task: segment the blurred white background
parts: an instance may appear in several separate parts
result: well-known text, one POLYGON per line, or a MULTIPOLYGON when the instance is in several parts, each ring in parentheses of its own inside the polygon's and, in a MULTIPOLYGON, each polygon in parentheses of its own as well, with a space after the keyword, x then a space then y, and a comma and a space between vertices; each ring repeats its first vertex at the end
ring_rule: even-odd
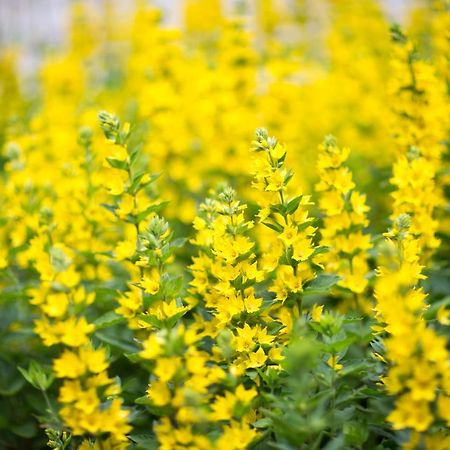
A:
MULTIPOLYGON (((50 48, 64 44, 67 34, 72 0, 0 0, 0 48, 15 48, 20 49, 20 69, 28 72, 34 69, 38 56, 43 48, 50 48)), ((183 0, 149 0, 153 4, 163 9, 166 26, 175 26, 181 22, 183 0)), ((400 22, 407 14, 408 8, 414 0, 379 0, 390 20, 400 22)), ((116 9, 119 9, 122 17, 132 13, 134 0, 84 0, 89 7, 101 9, 108 2, 113 2, 116 9)), ((236 3, 248 5, 250 11, 256 7, 258 0, 222 0, 225 10, 231 10, 236 3)), ((294 0, 276 0, 280 3, 287 5, 294 0)))
MULTIPOLYGON (((38 46, 61 42, 64 38, 69 16, 71 0, 0 0, 0 45, 19 43, 29 46, 38 46)), ((166 22, 175 25, 180 19, 182 0, 153 0, 153 4, 157 5, 165 11, 166 22)), ((392 20, 400 21, 412 0, 379 0, 392 20)), ((131 9, 134 2, 129 0, 114 0, 115 5, 119 8, 123 9, 125 13, 131 9)), ((98 7, 107 0, 89 0, 85 3, 98 7)), ((244 3, 253 3, 259 0, 248 0, 244 3)), ((230 3, 234 0, 223 0, 224 3, 230 3)))

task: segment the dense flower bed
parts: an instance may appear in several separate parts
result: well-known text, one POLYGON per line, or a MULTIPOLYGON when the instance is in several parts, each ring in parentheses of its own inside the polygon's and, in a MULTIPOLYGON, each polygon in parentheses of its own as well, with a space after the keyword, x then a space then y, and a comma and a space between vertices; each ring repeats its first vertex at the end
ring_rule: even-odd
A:
POLYGON ((17 76, 13 54, 0 54, 0 145, 1 151, 0 270, 0 443, 1 449, 52 449, 140 450, 327 449, 450 449, 450 373, 448 345, 450 294, 449 167, 448 163, 450 19, 447 2, 438 0, 414 11, 407 32, 390 25, 375 1, 300 1, 283 12, 271 1, 258 2, 256 11, 225 18, 218 1, 187 0, 181 30, 165 28, 159 11, 139 1, 132 21, 119 17, 107 1, 101 15, 75 4, 69 42, 64 49, 45 55, 37 76, 17 76))

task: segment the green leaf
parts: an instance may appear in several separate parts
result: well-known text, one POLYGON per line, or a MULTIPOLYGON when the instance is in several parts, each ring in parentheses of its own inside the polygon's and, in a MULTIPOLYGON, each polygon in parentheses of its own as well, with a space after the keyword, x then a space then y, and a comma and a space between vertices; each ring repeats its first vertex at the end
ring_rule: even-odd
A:
POLYGON ((25 383, 25 377, 16 377, 10 381, 7 385, 1 385, 0 388, 0 395, 5 396, 11 396, 16 394, 21 390, 25 383))
POLYGON ((360 447, 368 438, 369 432, 367 428, 362 423, 349 421, 343 424, 343 430, 345 438, 345 442, 350 445, 355 445, 360 447))
POLYGON ((281 204, 278 204, 270 205, 270 208, 271 212, 283 214, 284 215, 286 211, 286 206, 280 203, 281 204))
POLYGON ((139 223, 146 219, 149 215, 155 212, 159 212, 162 209, 170 202, 166 201, 165 201, 158 204, 150 206, 143 211, 136 215, 134 223, 139 223))
POLYGON ((328 352, 333 353, 338 353, 347 348, 354 342, 355 342, 356 338, 353 336, 348 336, 345 338, 340 340, 332 341, 326 344, 325 347, 328 352))
POLYGON ((160 177, 160 174, 154 174, 150 175, 146 181, 142 182, 143 177, 147 175, 147 171, 142 171, 133 176, 131 185, 129 188, 129 192, 134 194, 136 193, 141 189, 153 183, 156 179, 160 177))
POLYGON ((322 448, 325 450, 341 450, 345 448, 345 444, 343 435, 341 434, 340 434, 335 437, 331 439, 325 447, 322 448))
POLYGON ((117 314, 113 311, 109 311, 96 319, 94 323, 96 330, 107 328, 123 322, 125 322, 125 318, 117 314))
POLYGON ((137 145, 132 148, 133 149, 128 148, 128 152, 130 159, 130 166, 134 166, 134 165, 138 159, 141 153, 141 149, 142 147, 141 145, 137 145))
POLYGON ((301 195, 299 196, 294 198, 288 202, 286 209, 287 214, 293 214, 298 208, 302 197, 301 195))
POLYGON ((264 225, 279 233, 282 233, 283 231, 283 227, 277 223, 263 222, 264 225))
POLYGON ((134 363, 138 363, 142 361, 142 359, 139 355, 139 353, 125 353, 124 356, 129 360, 134 363))
POLYGON ((110 166, 113 168, 126 171, 128 170, 128 162, 125 160, 120 160, 110 157, 106 157, 106 159, 110 166))
POLYGON ((345 364, 343 368, 338 372, 338 376, 340 377, 350 375, 354 375, 358 374, 365 375, 370 367, 370 365, 366 362, 360 362, 362 363, 357 362, 359 363, 354 363, 349 365, 345 364))
POLYGON ((130 184, 129 191, 130 193, 134 194, 139 190, 142 178, 145 176, 146 172, 144 171, 134 175, 132 179, 131 186, 130 184))
POLYGON ((142 313, 138 315, 139 319, 144 321, 144 322, 148 323, 158 329, 167 328, 173 328, 181 317, 182 317, 190 310, 187 308, 168 318, 162 320, 155 317, 149 314, 142 313))
POLYGON ((313 256, 315 256, 321 254, 328 253, 330 250, 330 248, 326 246, 317 246, 314 250, 313 256))
POLYGON ((163 327, 164 323, 165 322, 149 314, 140 313, 138 316, 139 319, 157 328, 157 329, 161 329, 163 327))
POLYGON ((311 282, 304 290, 304 295, 311 295, 328 294, 333 286, 335 286, 337 282, 342 278, 337 275, 331 274, 321 274, 311 282))
POLYGON ((448 296, 436 302, 433 302, 427 309, 424 314, 424 316, 427 320, 434 319, 440 307, 442 306, 446 307, 450 305, 450 296, 448 296))
POLYGON ((103 342, 120 349, 128 353, 133 353, 139 350, 137 347, 130 344, 129 341, 123 341, 115 337, 113 337, 109 335, 102 332, 98 332, 94 336, 103 342))
POLYGON ((170 247, 173 248, 181 248, 186 244, 187 240, 186 238, 177 238, 170 243, 170 247))
POLYGON ((149 397, 145 396, 141 396, 143 397, 138 397, 135 401, 136 404, 143 405, 153 414, 158 416, 162 416, 166 415, 170 411, 170 407, 166 406, 157 406, 153 404, 149 397))
POLYGON ((173 316, 169 318, 165 321, 167 325, 169 328, 173 328, 181 317, 182 317, 190 310, 188 309, 181 311, 173 316))
MULTIPOLYGON (((310 220, 305 220, 304 222, 297 226, 297 231, 300 232, 305 230, 309 227, 312 226, 315 221, 314 219, 308 219, 310 220)), ((318 248, 320 248, 319 246, 318 248)))
MULTIPOLYGON (((25 378, 17 374, 17 368, 14 361, 8 360, 8 357, 5 353, 4 357, 0 357, 0 396, 9 396, 17 394, 22 388, 26 383, 25 378)), ((5 348, 9 343, 3 342, 5 348)), ((2 312, 6 312, 3 309, 2 312)))
POLYGON ((158 443, 154 435, 148 434, 133 434, 128 436, 128 437, 133 443, 137 445, 138 446, 133 447, 134 450, 156 450, 158 447, 158 443))
POLYGON ((153 404, 148 396, 142 396, 135 399, 135 403, 141 405, 151 405, 153 404))
POLYGON ((168 279, 164 284, 163 288, 166 295, 166 296, 171 297, 177 297, 183 287, 184 283, 184 279, 183 275, 179 275, 179 276, 168 279))
POLYGON ((269 418, 262 418, 253 423, 253 427, 258 428, 266 428, 272 425, 272 420, 269 418))
POLYGON ((287 173, 284 180, 285 185, 287 185, 290 181, 292 178, 294 174, 292 170, 290 168, 287 172, 287 173))
POLYGON ((32 385, 36 388, 43 391, 50 387, 54 380, 54 375, 49 371, 45 371, 41 365, 35 361, 31 361, 28 370, 18 367, 18 369, 26 380, 32 385))
POLYGON ((12 432, 17 435, 23 438, 29 439, 36 435, 37 431, 37 426, 32 421, 13 425, 11 429, 12 432))
POLYGON ((101 206, 109 211, 114 214, 115 214, 115 212, 118 207, 114 205, 102 204, 101 205, 101 206))

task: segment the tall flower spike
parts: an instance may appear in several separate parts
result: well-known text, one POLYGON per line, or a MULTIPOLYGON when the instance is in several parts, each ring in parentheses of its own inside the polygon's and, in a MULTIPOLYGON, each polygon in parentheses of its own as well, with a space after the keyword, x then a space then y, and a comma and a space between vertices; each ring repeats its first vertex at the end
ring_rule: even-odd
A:
POLYGON ((329 252, 322 255, 322 262, 327 272, 335 273, 343 278, 337 284, 356 294, 362 294, 368 284, 367 275, 369 270, 367 262, 367 251, 371 248, 370 235, 362 233, 369 224, 366 215, 369 209, 366 205, 366 196, 359 193, 355 188, 351 173, 345 164, 350 152, 349 148, 339 148, 333 136, 327 136, 319 149, 317 168, 320 181, 316 185, 316 190, 320 193, 319 207, 324 216, 323 221, 323 226, 320 230, 321 236, 321 244, 329 248, 329 252))
MULTIPOLYGON (((191 267, 193 278, 190 291, 198 303, 199 300, 211 314, 211 322, 204 326, 214 339, 225 329, 234 329, 233 322, 242 325, 254 322, 261 311, 262 299, 257 297, 255 290, 255 284, 263 279, 263 272, 258 268, 253 243, 247 233, 253 226, 252 222, 246 221, 244 214, 246 207, 236 200, 234 189, 226 187, 213 198, 205 201, 201 208, 202 213, 195 221, 194 225, 197 230, 197 236, 193 241, 199 248, 200 252, 191 267)), ((241 372, 247 368, 249 363, 247 352, 239 358, 238 368, 241 372)))
MULTIPOLYGON (((253 286, 260 277, 252 250, 253 244, 247 236, 248 229, 253 225, 244 219, 245 206, 235 199, 235 192, 226 186, 214 197, 205 201, 201 208, 202 213, 195 221, 195 228, 199 231, 192 242, 202 250, 191 267, 194 278, 191 285, 189 301, 197 314, 194 322, 167 330, 153 333, 145 343, 141 356, 146 359, 155 361, 156 366, 147 391, 148 400, 157 407, 164 407, 167 412, 154 428, 158 439, 163 448, 173 448, 186 442, 192 442, 195 448, 220 448, 230 430, 237 434, 242 428, 246 433, 239 440, 248 444, 258 435, 247 423, 246 415, 256 394, 256 389, 246 389, 239 385, 239 379, 243 382, 246 369, 264 366, 268 358, 263 348, 271 340, 258 314, 263 300, 256 298, 253 286), (235 385, 235 392, 225 389, 220 384, 227 376, 235 385), (205 434, 205 427, 213 432, 205 434), (230 408, 236 412, 230 415, 230 408), (222 436, 215 440, 214 435, 222 436)), ((162 223, 154 224, 164 234, 166 229, 162 223)))
MULTIPOLYGON (((88 310, 94 301, 95 294, 87 292, 87 287, 81 284, 81 271, 77 265, 76 250, 70 248, 62 242, 56 242, 55 236, 59 235, 57 226, 49 215, 36 236, 32 239, 27 256, 32 261, 40 279, 40 283, 30 291, 32 304, 37 305, 40 311, 40 318, 35 321, 35 330, 46 346, 63 345, 63 350, 53 361, 53 371, 56 377, 61 380, 58 401, 61 407, 58 414, 62 425, 68 428, 74 436, 95 436, 103 442, 107 442, 119 449, 125 449, 127 440, 126 435, 131 428, 128 424, 128 413, 122 406, 121 391, 117 381, 108 375, 108 354, 105 348, 94 348, 90 337, 95 331, 95 325, 87 320, 88 310), (107 419, 109 424, 107 428, 103 427, 107 419)), ((90 134, 84 131, 79 139, 89 148, 90 134)))
POLYGON ((170 262, 176 249, 184 244, 185 239, 172 240, 172 232, 167 221, 156 215, 150 221, 145 231, 139 234, 139 247, 135 264, 141 268, 141 278, 137 285, 144 293, 145 297, 144 301, 145 309, 144 314, 139 315, 139 323, 141 327, 153 329, 171 329, 177 322, 189 309, 183 303, 181 295, 184 288, 182 274, 173 273, 169 270, 170 262))
MULTIPOLYGON (((103 205, 111 212, 122 225, 123 237, 118 241, 114 250, 114 254, 116 261, 127 267, 131 275, 129 289, 122 293, 118 300, 120 305, 116 312, 125 317, 128 321, 130 328, 139 328, 137 315, 144 312, 144 293, 155 295, 158 291, 160 283, 160 272, 156 269, 157 264, 148 265, 148 255, 144 256, 145 250, 144 240, 151 247, 156 243, 156 239, 163 239, 156 226, 162 224, 154 217, 150 221, 150 227, 145 238, 141 232, 142 224, 152 216, 164 206, 164 202, 158 202, 149 195, 148 188, 155 180, 156 176, 149 174, 145 168, 140 167, 140 156, 139 148, 129 146, 129 139, 133 133, 129 123, 122 125, 118 117, 113 114, 102 111, 98 115, 99 122, 105 136, 112 148, 110 155, 106 157, 105 165, 110 174, 106 186, 112 196, 113 204, 103 205)), ((158 245, 162 245, 162 241, 158 241, 158 245)))
POLYGON ((313 261, 318 250, 313 241, 316 229, 312 224, 313 220, 308 213, 308 209, 311 204, 309 195, 288 196, 288 184, 294 174, 285 167, 286 149, 273 137, 269 136, 265 129, 257 129, 255 139, 252 144, 252 148, 255 153, 254 164, 254 180, 253 185, 257 192, 256 202, 260 208, 258 214, 259 222, 265 226, 258 229, 260 235, 259 242, 263 256, 261 259, 262 269, 269 273, 273 272, 274 280, 269 289, 275 297, 271 312, 283 326, 281 333, 289 334, 293 321, 301 312, 303 288, 316 277, 313 261))
POLYGON ((416 47, 399 28, 395 27, 392 31, 394 45, 393 57, 391 63, 393 75, 390 86, 392 98, 393 131, 398 151, 398 156, 393 168, 393 175, 390 181, 396 188, 392 194, 393 208, 392 219, 403 213, 411 216, 411 232, 417 236, 424 251, 421 256, 426 259, 439 245, 439 240, 436 236, 439 224, 436 218, 436 213, 443 205, 442 189, 437 179, 437 175, 441 167, 441 158, 448 127, 448 116, 445 93, 443 86, 436 76, 432 66, 420 59, 416 47))
POLYGON ((433 424, 441 419, 449 421, 448 406, 450 399, 450 391, 447 380, 450 369, 445 337, 437 335, 424 319, 423 315, 426 308, 426 295, 420 285, 420 280, 425 279, 420 262, 421 243, 411 231, 411 218, 404 214, 396 218, 391 229, 386 235, 381 263, 375 285, 376 317, 382 327, 377 328, 386 332, 384 358, 390 362, 387 374, 382 380, 389 394, 395 397, 394 408, 387 418, 396 430, 411 429, 424 436, 428 434, 433 435, 433 424))
POLYGON ((383 380, 389 394, 395 397, 394 409, 387 418, 397 430, 412 429, 410 444, 431 441, 437 436, 433 424, 442 419, 448 421, 449 386, 447 382, 449 370, 449 358, 445 338, 440 336, 428 325, 423 316, 426 308, 426 296, 419 282, 424 279, 422 262, 428 259, 440 242, 435 235, 439 225, 435 217, 436 211, 442 204, 442 193, 436 181, 441 159, 442 148, 441 141, 445 133, 445 122, 439 118, 443 111, 439 84, 431 66, 420 60, 415 45, 396 27, 392 34, 395 45, 392 65, 394 76, 391 83, 393 97, 394 133, 398 149, 398 158, 394 164, 391 182, 397 189, 392 193, 393 201, 393 227, 386 235, 384 253, 379 257, 380 265, 375 285, 376 307, 376 316, 387 336, 385 343, 385 357, 391 365, 383 380))

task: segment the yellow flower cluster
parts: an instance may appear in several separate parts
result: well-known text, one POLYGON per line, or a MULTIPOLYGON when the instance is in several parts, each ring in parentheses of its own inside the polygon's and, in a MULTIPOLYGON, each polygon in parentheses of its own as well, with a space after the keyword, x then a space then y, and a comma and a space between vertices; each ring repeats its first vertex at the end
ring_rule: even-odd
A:
MULTIPOLYGON (((424 316, 427 308, 426 296, 420 281, 425 279, 423 262, 429 261, 431 252, 436 250, 440 243, 436 236, 439 224, 436 218, 437 209, 445 204, 438 179, 443 149, 442 140, 449 126, 445 117, 436 117, 445 111, 440 83, 433 71, 433 67, 420 60, 413 44, 399 29, 393 29, 393 36, 396 43, 392 64, 395 74, 392 81, 393 93, 399 101, 393 104, 394 119, 394 131, 399 155, 393 167, 391 182, 395 188, 393 192, 393 225, 391 230, 385 234, 386 240, 380 256, 381 261, 375 286, 376 316, 388 336, 384 342, 385 356, 390 368, 383 380, 389 394, 395 396, 395 405, 388 418, 395 429, 413 429, 406 447, 412 449, 424 444, 426 448, 445 448, 449 444, 447 436, 440 429, 432 426, 437 422, 442 421, 448 426, 450 356, 447 349, 447 340, 438 334, 427 322, 424 316)), ((438 321, 447 322, 438 315, 438 321)))
POLYGON ((319 206, 324 215, 321 241, 322 245, 329 247, 330 251, 324 255, 323 261, 327 270, 343 277, 337 284, 357 294, 361 294, 368 285, 367 275, 369 270, 367 262, 367 251, 371 248, 370 235, 362 233, 364 229, 368 227, 367 213, 369 209, 366 203, 366 197, 355 190, 355 184, 352 179, 352 174, 344 164, 348 157, 350 152, 348 148, 339 149, 333 136, 328 136, 319 149, 318 164, 318 175, 320 180, 315 189, 321 194, 319 206))
MULTIPOLYGON (((88 289, 82 282, 82 269, 84 260, 79 253, 82 249, 71 249, 64 243, 55 241, 60 235, 59 223, 52 215, 52 210, 38 220, 29 246, 21 255, 21 263, 24 267, 31 266, 39 275, 39 284, 29 289, 30 303, 39 307, 39 318, 35 320, 34 330, 42 340, 45 346, 64 345, 64 350, 53 361, 53 370, 56 377, 62 380, 58 398, 61 405, 59 415, 74 435, 97 434, 109 433, 105 441, 117 449, 126 448, 126 435, 131 429, 128 423, 128 411, 122 407, 121 390, 115 379, 109 377, 107 371, 109 364, 105 349, 101 347, 94 348, 89 336, 95 331, 95 325, 87 320, 86 313, 89 306, 94 302, 96 293, 88 289)), ((85 140, 85 146, 89 147, 90 134, 85 132, 81 138, 85 140)))
POLYGON ((308 208, 311 204, 309 195, 289 196, 287 191, 288 185, 292 178, 293 172, 285 167, 286 148, 273 137, 269 137, 266 129, 258 129, 253 143, 255 175, 253 185, 257 192, 256 200, 260 208, 257 216, 261 224, 269 229, 261 233, 260 243, 264 254, 262 265, 266 271, 275 275, 273 284, 269 289, 281 303, 273 305, 278 311, 281 319, 289 331, 291 324, 291 317, 283 306, 286 300, 293 306, 292 310, 297 316, 301 308, 301 295, 305 283, 314 279, 315 272, 311 262, 316 253, 316 248, 313 239, 316 230, 312 225, 313 219, 309 217, 308 208))
POLYGON ((411 28, 426 55, 396 26, 389 41, 387 18, 376 0, 349 1, 231 2, 230 15, 219 0, 186 0, 178 12, 183 26, 171 28, 159 10, 141 0, 123 18, 110 1, 93 11, 85 1, 74 4, 67 47, 43 58, 33 85, 16 73, 14 53, 0 51, 0 203, 0 331, 2 336, 0 370, 8 386, 0 388, 0 448, 42 447, 35 415, 46 430, 51 449, 82 449, 240 450, 250 448, 314 448, 442 450, 450 449, 450 394, 448 253, 449 249, 448 188, 449 76, 448 1, 437 0, 419 9, 411 28), (44 394, 39 401, 22 378, 15 380, 18 371, 44 394), (17 416, 7 410, 24 403, 17 416), (16 426, 26 415, 32 423, 16 426), (17 445, 9 433, 24 438, 17 445), (280 142, 261 125, 284 139, 280 142))
POLYGON ((421 246, 432 251, 440 245, 436 235, 439 225, 434 215, 436 209, 443 206, 444 202, 440 184, 436 179, 441 166, 441 160, 444 149, 443 143, 449 127, 448 116, 449 110, 445 103, 444 85, 436 76, 434 67, 420 59, 413 43, 398 29, 393 29, 393 36, 396 42, 391 62, 394 76, 391 81, 390 90, 396 101, 392 103, 392 110, 395 116, 393 129, 398 151, 398 157, 393 167, 393 175, 390 181, 395 187, 393 194, 393 217, 406 213, 412 218, 411 231, 419 236, 421 246))
POLYGON ((426 278, 422 273, 423 268, 420 264, 421 242, 411 233, 411 221, 408 215, 400 215, 394 222, 392 230, 387 233, 384 251, 385 262, 379 268, 375 291, 377 302, 375 310, 379 321, 384 323, 383 328, 389 335, 385 341, 386 355, 390 365, 387 376, 382 379, 390 394, 396 396, 395 408, 388 417, 395 429, 409 428, 421 433, 428 431, 436 417, 442 417, 449 426, 449 395, 450 391, 449 380, 450 361, 445 338, 436 334, 423 318, 426 307, 426 295, 419 285, 419 280, 426 278))

